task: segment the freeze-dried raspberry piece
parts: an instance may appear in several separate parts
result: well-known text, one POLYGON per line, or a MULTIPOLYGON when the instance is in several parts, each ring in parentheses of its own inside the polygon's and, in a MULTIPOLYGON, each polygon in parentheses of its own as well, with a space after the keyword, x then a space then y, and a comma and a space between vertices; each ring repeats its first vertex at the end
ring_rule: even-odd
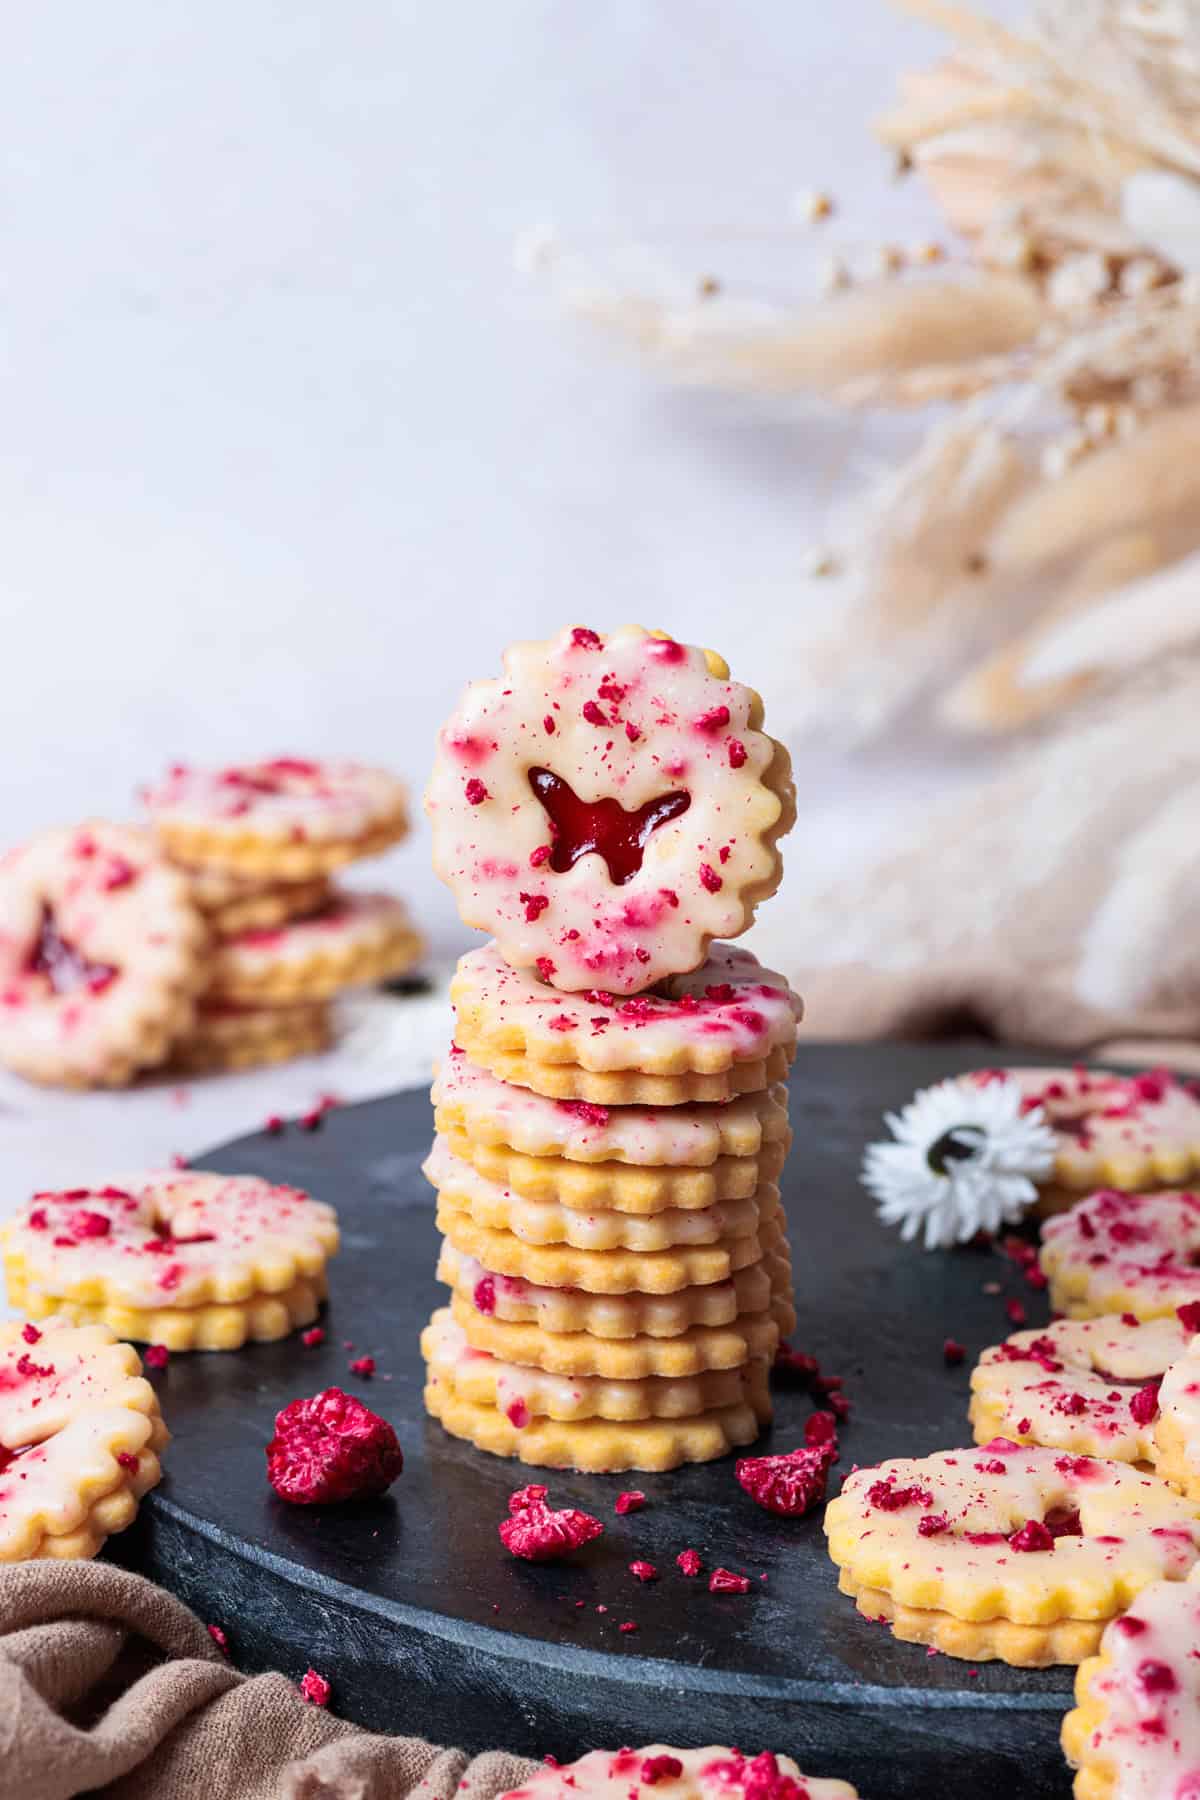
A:
POLYGON ((209 1636, 220 1651, 225 1655, 229 1655, 229 1649, 227 1636, 223 1628, 215 1624, 208 1624, 207 1629, 209 1636))
POLYGON ((1151 1380, 1133 1394, 1129 1403, 1131 1413, 1136 1423, 1144 1427, 1152 1422, 1158 1411, 1159 1402, 1158 1398, 1160 1382, 1151 1380))
POLYGON ((704 1565, 699 1553, 694 1549, 689 1548, 684 1550, 677 1555, 676 1560, 677 1565, 685 1576, 692 1577, 699 1575, 702 1571, 704 1565))
POLYGON ((334 1386, 317 1395, 293 1401, 276 1416, 275 1434, 267 1448, 268 1480, 281 1498, 298 1505, 324 1504, 382 1494, 403 1471, 403 1454, 392 1426, 356 1399, 334 1386))
POLYGON ((167 1368, 169 1359, 169 1353, 166 1347, 160 1344, 151 1344, 142 1352, 142 1359, 146 1368, 155 1370, 167 1368))
POLYGON ((646 1496, 641 1490, 629 1490, 618 1495, 614 1509, 618 1515, 624 1515, 641 1510, 646 1504, 646 1496))
POLYGON ((733 1593, 744 1594, 750 1590, 751 1583, 749 1578, 719 1566, 711 1574, 708 1586, 711 1593, 733 1593))
POLYGON ((1055 1536, 1045 1524, 1037 1520, 1028 1520, 1019 1530, 1011 1534, 1008 1540, 1014 1550, 1021 1552, 1039 1552, 1052 1551, 1055 1543, 1055 1536))
POLYGON ((498 1531, 502 1541, 511 1554, 526 1561, 550 1561, 568 1554, 602 1534, 604 1528, 599 1520, 578 1509, 551 1510, 545 1503, 548 1489, 541 1484, 532 1484, 513 1493, 509 1500, 510 1517, 499 1524, 498 1531))
POLYGON ((629 1570, 639 1581, 647 1583, 658 1580, 659 1572, 656 1566, 645 1560, 635 1560, 629 1564, 629 1570))
POLYGON ((683 1772, 683 1762, 676 1756, 665 1753, 644 1759, 639 1772, 639 1778, 642 1783, 652 1786, 665 1779, 677 1779, 683 1772))
POLYGON ((736 1479, 745 1492, 764 1510, 782 1516, 802 1516, 825 1499, 829 1467, 835 1454, 830 1443, 818 1443, 799 1448, 789 1453, 739 1460, 736 1465, 736 1479))
POLYGON ((331 1683, 310 1667, 299 1683, 300 1692, 306 1701, 319 1707, 327 1706, 331 1696, 331 1683))

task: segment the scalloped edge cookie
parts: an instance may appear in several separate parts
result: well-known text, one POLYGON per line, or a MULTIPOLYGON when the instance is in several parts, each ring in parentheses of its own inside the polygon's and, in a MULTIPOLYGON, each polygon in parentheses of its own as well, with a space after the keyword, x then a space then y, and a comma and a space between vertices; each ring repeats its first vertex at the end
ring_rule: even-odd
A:
POLYGON ((8 1302, 36 1321, 58 1314, 77 1324, 105 1324, 124 1340, 161 1344, 172 1352, 238 1350, 248 1342, 273 1342, 316 1320, 328 1291, 325 1274, 297 1279, 284 1290, 254 1294, 239 1302, 203 1304, 187 1308, 140 1309, 117 1302, 81 1302, 44 1294, 6 1263, 5 1278, 8 1302))

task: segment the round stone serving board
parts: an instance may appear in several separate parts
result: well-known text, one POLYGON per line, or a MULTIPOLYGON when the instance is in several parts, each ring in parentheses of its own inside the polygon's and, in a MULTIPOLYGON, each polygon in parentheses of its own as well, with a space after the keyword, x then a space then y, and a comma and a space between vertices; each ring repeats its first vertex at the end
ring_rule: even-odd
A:
MULTIPOLYGON (((176 1355, 157 1381, 173 1436, 163 1483, 109 1554, 161 1582, 226 1632, 240 1668, 280 1668, 297 1679, 310 1664, 332 1681, 335 1710, 373 1729, 567 1759, 593 1747, 655 1741, 786 1750, 807 1772, 851 1779, 868 1800, 1065 1799, 1071 1788, 1057 1742, 1073 1671, 1026 1672, 932 1656, 862 1619, 838 1590, 817 1515, 796 1522, 764 1514, 735 1484, 732 1459, 662 1475, 592 1476, 529 1471, 450 1439, 423 1414, 419 1330, 446 1293, 435 1281, 434 1199, 418 1168, 432 1136, 428 1095, 420 1090, 330 1112, 319 1131, 250 1136, 199 1159, 201 1166, 299 1184, 339 1206, 344 1247, 333 1265, 324 1345, 306 1350, 296 1338, 231 1354, 176 1355), (359 1395, 394 1422, 406 1455, 405 1474, 384 1500, 337 1508, 289 1508, 266 1485, 263 1450, 281 1405, 335 1383, 359 1395), (512 1490, 530 1479, 547 1482, 553 1504, 581 1506, 603 1518, 606 1535, 567 1563, 533 1566, 511 1559, 495 1533, 512 1490), (674 1565, 683 1547, 754 1578, 748 1595, 714 1595, 674 1565), (617 1518, 615 1496, 632 1486, 648 1495, 646 1510, 617 1518), (657 1564, 662 1578, 643 1586, 627 1570, 635 1557, 657 1564), (350 1375, 349 1361, 367 1351, 378 1360, 373 1380, 350 1375)), ((1006 1335, 1005 1297, 1020 1297, 1035 1325, 1048 1311, 1005 1256, 976 1248, 927 1255, 879 1227, 857 1175, 864 1144, 882 1134, 882 1116, 931 1080, 999 1059, 995 1046, 815 1046, 800 1050, 790 1085, 795 1144, 784 1176, 800 1322, 793 1341, 842 1378, 854 1412, 842 1435, 842 1467, 968 1444, 968 1376, 977 1352, 1006 1335), (966 1344, 966 1362, 947 1369, 941 1349, 948 1334, 966 1344)), ((777 1423, 759 1450, 794 1448, 812 1404, 800 1389, 777 1380, 777 1423)))

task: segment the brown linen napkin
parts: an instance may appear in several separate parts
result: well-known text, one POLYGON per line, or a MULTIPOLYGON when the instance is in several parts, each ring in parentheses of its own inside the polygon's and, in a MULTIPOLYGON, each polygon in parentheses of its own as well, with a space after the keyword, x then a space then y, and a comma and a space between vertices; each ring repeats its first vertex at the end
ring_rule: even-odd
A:
POLYGON ((246 1678, 230 1666, 197 1617, 161 1588, 106 1562, 36 1561, 0 1568, 0 1794, 24 1800, 68 1800, 83 1793, 109 1800, 403 1800, 451 1800, 461 1787, 470 1800, 488 1800, 522 1783, 536 1765, 500 1751, 474 1758, 415 1739, 371 1735, 304 1701, 281 1673, 246 1678))

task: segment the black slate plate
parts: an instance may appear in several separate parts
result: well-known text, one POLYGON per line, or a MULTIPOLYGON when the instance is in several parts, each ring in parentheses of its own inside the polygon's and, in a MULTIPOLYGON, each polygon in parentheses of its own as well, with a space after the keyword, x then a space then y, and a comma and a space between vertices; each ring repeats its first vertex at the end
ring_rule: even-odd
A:
MULTIPOLYGON (((437 1248, 431 1193, 418 1171, 432 1132, 428 1096, 421 1090, 331 1112, 320 1131, 250 1136, 201 1159, 203 1166, 297 1183, 338 1204, 344 1232, 321 1349, 304 1350, 297 1338, 232 1354, 177 1356, 158 1381, 173 1433, 166 1480, 110 1553, 159 1580, 228 1632, 238 1666, 301 1673, 310 1663, 332 1680, 337 1711, 374 1729, 413 1732, 476 1750, 492 1746, 565 1758, 604 1744, 723 1742, 788 1751, 812 1774, 842 1775, 875 1800, 938 1800, 961 1794, 1063 1800, 1070 1788, 1056 1738, 1071 1686, 1071 1671, 1019 1672, 997 1664, 968 1665, 896 1642, 839 1595, 818 1520, 777 1520, 757 1509, 735 1484, 731 1460, 661 1476, 591 1477, 529 1473, 449 1439, 423 1415, 418 1331, 446 1294, 433 1279, 437 1248), (396 1424, 407 1469, 390 1497, 341 1509, 292 1509, 276 1500, 265 1482, 263 1449, 279 1406, 334 1382, 360 1394, 396 1424), (534 1567, 510 1559, 495 1536, 511 1490, 529 1478, 548 1481, 553 1503, 582 1505, 605 1519, 606 1535, 569 1564, 534 1567), (748 1596, 714 1596, 674 1567, 685 1546, 755 1579, 748 1596), (648 1509, 617 1519, 612 1502, 629 1485, 648 1493, 648 1509), (634 1557, 660 1565, 661 1581, 644 1587, 626 1569, 634 1557), (349 1375, 349 1360, 365 1351, 378 1358, 373 1381, 349 1375)), ((974 1249, 926 1256, 880 1228, 856 1176, 864 1144, 881 1133, 881 1113, 944 1074, 998 1060, 994 1046, 804 1047, 791 1079, 795 1146, 784 1178, 801 1322, 794 1341, 844 1378, 854 1415, 842 1435, 843 1465, 967 1444, 968 1373, 976 1352, 1010 1330, 1003 1299, 1019 1296, 1036 1324, 1047 1310, 1006 1257, 974 1249), (941 1350, 947 1333, 967 1345, 965 1365, 947 1370, 941 1350)), ((759 1448, 793 1448, 811 1404, 801 1391, 779 1387, 776 1427, 759 1448)))

